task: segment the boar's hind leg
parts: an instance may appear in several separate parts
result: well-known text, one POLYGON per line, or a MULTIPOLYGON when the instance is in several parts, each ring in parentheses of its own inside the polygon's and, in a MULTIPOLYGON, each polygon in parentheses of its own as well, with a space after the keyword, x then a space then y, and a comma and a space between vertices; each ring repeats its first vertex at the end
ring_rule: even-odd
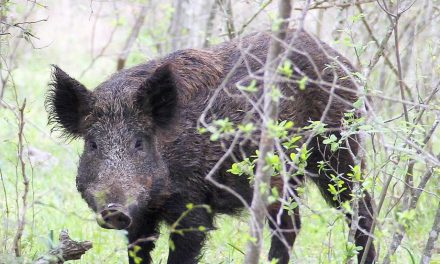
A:
MULTIPOLYGON (((168 264, 191 264, 198 263, 200 258, 200 253, 205 241, 207 231, 213 228, 212 220, 213 222, 212 216, 207 212, 205 208, 196 208, 192 210, 185 216, 179 220, 178 215, 170 224, 174 224, 179 221, 175 228, 176 230, 170 236, 170 248, 168 260, 168 264)), ((182 210, 183 213, 186 210, 182 210)), ((179 214, 180 217, 183 214, 179 214)))
POLYGON ((297 235, 300 229, 300 221, 299 208, 297 205, 293 210, 293 214, 289 216, 289 212, 286 210, 282 211, 279 224, 277 221, 277 217, 279 210, 279 203, 278 206, 274 206, 271 208, 269 208, 270 219, 268 219, 270 228, 273 232, 269 254, 269 260, 276 259, 278 260, 277 264, 285 264, 289 263, 289 253, 292 248, 297 235))
MULTIPOLYGON (((311 176, 312 180, 317 184, 324 197, 330 204, 336 208, 340 208, 342 203, 352 200, 352 191, 353 183, 347 174, 352 171, 351 167, 355 166, 352 154, 356 155, 358 146, 356 142, 352 139, 348 140, 351 150, 348 149, 347 144, 341 144, 338 150, 332 152, 329 145, 323 145, 321 139, 315 138, 312 143, 307 147, 313 151, 307 162, 308 164, 307 170, 319 176, 311 176), (346 188, 346 189, 336 195, 329 192, 329 185, 334 185, 336 190, 346 188), (326 165, 324 169, 319 170, 317 165, 319 161, 324 161, 326 165), (335 180, 343 182, 342 186, 338 187, 335 180)), ((371 198, 367 191, 365 191, 359 200, 358 212, 359 218, 358 227, 355 234, 355 245, 362 247, 358 254, 359 263, 361 259, 370 234, 371 227, 373 222, 373 210, 371 198)), ((366 264, 374 263, 376 255, 375 249, 372 243, 367 253, 366 264)), ((346 217, 349 224, 351 220, 351 215, 347 213, 346 217)), ((336 132, 335 136, 339 139, 340 135, 336 132)))
POLYGON ((152 262, 151 258, 150 253, 154 248, 154 244, 156 237, 158 233, 157 226, 157 220, 152 217, 145 217, 146 220, 140 225, 133 224, 128 231, 128 240, 130 245, 128 249, 129 261, 130 264, 139 264, 137 263, 148 264, 152 262))

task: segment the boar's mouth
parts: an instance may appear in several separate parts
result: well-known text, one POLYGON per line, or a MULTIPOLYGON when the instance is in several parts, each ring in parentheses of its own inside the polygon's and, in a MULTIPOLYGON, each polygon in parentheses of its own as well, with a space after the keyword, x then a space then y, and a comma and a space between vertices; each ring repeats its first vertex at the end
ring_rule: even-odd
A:
POLYGON ((110 203, 102 210, 97 214, 96 219, 99 226, 106 229, 113 229, 120 230, 129 228, 132 222, 132 219, 125 208, 119 204, 110 203))

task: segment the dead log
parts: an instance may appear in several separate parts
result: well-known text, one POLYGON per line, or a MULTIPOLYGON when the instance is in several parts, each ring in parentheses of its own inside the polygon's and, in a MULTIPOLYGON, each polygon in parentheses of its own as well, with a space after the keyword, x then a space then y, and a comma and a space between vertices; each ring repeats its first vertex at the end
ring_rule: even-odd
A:
POLYGON ((70 238, 67 230, 62 230, 60 234, 59 239, 60 243, 58 247, 51 249, 47 254, 40 257, 33 264, 61 264, 69 260, 76 260, 80 259, 83 254, 88 250, 92 248, 92 242, 88 241, 79 242, 75 241, 70 238))

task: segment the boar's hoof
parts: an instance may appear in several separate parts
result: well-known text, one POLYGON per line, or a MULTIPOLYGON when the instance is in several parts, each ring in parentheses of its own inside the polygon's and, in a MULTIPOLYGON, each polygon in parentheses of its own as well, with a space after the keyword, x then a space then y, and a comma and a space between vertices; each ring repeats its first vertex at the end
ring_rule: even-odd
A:
POLYGON ((115 229, 119 230, 128 228, 130 226, 131 222, 131 218, 125 211, 121 205, 111 203, 97 215, 97 221, 99 225, 103 228, 110 229, 115 229))

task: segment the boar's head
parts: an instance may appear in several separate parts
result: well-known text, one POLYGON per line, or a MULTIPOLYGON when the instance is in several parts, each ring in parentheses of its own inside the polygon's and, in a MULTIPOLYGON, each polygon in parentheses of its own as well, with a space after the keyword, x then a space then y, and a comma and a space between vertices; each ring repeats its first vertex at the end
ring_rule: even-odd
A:
POLYGON ((128 229, 132 222, 149 210, 153 210, 161 206, 170 194, 170 186, 169 173, 162 149, 167 136, 165 132, 170 130, 170 125, 176 118, 177 94, 170 65, 163 65, 141 78, 124 72, 117 74, 97 87, 93 92, 88 90, 80 83, 68 75, 59 68, 54 66, 52 87, 46 99, 46 107, 49 114, 49 122, 62 131, 67 138, 83 138, 85 147, 80 158, 77 177, 77 188, 90 207, 96 212, 99 225, 105 228, 128 229))

